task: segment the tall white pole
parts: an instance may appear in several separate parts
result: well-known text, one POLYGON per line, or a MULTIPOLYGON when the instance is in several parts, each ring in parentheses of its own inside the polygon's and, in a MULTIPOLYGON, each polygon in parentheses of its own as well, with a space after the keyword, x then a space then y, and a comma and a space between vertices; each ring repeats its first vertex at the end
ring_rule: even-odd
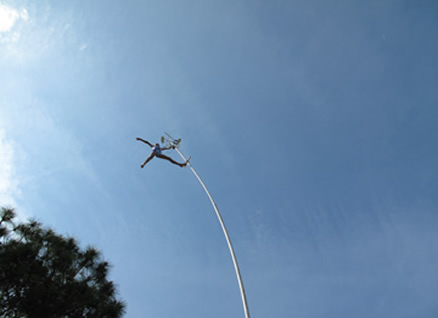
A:
MULTIPOLYGON (((250 318, 249 311, 245 291, 238 264, 232 244, 227 230, 224 222, 215 202, 212 197, 205 184, 189 161, 188 165, 195 176, 205 191, 216 213, 218 219, 220 223, 228 245, 234 266, 239 286, 244 310, 245 318, 250 318)), ((176 146, 175 149, 185 162, 187 159, 176 146)))

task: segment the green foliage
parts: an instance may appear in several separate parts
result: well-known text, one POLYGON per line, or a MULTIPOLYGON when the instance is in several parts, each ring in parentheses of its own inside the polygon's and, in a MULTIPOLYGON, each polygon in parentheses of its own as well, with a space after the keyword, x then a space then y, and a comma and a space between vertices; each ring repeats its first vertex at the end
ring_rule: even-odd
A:
POLYGON ((121 317, 124 311, 125 304, 115 298, 116 291, 113 282, 107 280, 109 264, 101 259, 99 251, 90 247, 83 251, 78 246, 77 242, 72 238, 67 238, 57 234, 50 229, 44 229, 41 224, 35 221, 28 223, 14 224, 15 212, 11 209, 2 209, 0 213, 0 317, 121 317))

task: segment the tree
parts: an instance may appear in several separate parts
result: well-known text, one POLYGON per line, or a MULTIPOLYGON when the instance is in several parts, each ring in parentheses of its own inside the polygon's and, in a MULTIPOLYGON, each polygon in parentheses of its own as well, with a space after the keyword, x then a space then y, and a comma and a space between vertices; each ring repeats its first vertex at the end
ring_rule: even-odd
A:
POLYGON ((116 292, 114 284, 106 278, 110 264, 102 260, 99 251, 91 247, 81 250, 74 238, 59 235, 50 229, 43 228, 41 224, 35 221, 16 224, 14 210, 2 208, 0 214, 0 317, 122 317, 126 305, 115 297, 116 292))

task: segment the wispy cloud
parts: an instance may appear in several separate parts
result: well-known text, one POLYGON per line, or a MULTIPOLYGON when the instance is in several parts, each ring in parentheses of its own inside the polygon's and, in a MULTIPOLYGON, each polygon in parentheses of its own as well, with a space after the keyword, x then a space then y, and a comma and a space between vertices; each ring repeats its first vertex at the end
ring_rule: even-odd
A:
POLYGON ((14 154, 13 148, 11 144, 6 139, 4 132, 0 129, 0 206, 15 206, 15 198, 19 193, 18 182, 15 175, 15 170, 13 162, 14 154))

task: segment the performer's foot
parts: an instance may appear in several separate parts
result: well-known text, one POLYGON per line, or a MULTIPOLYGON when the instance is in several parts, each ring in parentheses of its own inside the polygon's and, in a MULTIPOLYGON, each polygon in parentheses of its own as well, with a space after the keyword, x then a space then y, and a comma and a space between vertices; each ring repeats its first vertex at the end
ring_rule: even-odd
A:
POLYGON ((143 164, 139 167, 144 168, 144 165, 143 164))

